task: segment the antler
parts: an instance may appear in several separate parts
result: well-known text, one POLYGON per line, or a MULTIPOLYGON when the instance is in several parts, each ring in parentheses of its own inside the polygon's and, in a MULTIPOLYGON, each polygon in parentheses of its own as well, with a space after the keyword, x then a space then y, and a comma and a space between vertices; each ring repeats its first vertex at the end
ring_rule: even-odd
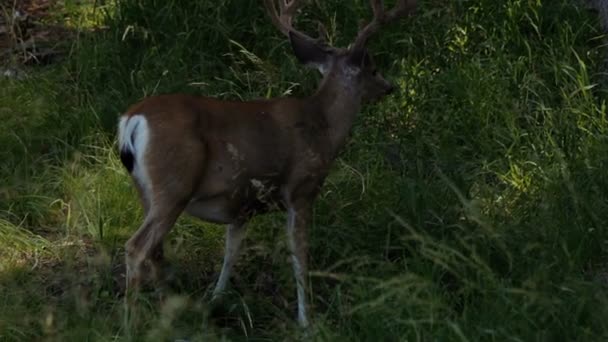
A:
POLYGON ((386 13, 383 0, 370 0, 370 4, 374 16, 371 22, 361 29, 358 34, 353 45, 352 49, 359 49, 364 47, 369 37, 378 31, 381 26, 403 16, 407 15, 415 9, 417 0, 397 0, 397 2, 393 8, 386 13))
POLYGON ((305 37, 312 39, 307 35, 294 29, 292 23, 293 18, 296 13, 303 5, 305 1, 297 0, 278 0, 279 10, 279 13, 273 0, 264 0, 264 4, 268 12, 272 22, 284 35, 289 36, 289 32, 293 32, 305 37))

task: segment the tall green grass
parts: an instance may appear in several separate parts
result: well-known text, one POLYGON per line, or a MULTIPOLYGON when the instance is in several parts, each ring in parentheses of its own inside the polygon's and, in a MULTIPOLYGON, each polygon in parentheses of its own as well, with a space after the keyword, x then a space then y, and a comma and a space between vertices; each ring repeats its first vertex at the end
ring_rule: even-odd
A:
MULTIPOLYGON (((605 49, 594 15, 570 1, 431 0, 422 2, 416 15, 384 29, 370 44, 380 68, 400 89, 381 103, 367 106, 359 117, 350 143, 337 161, 317 203, 311 231, 311 278, 315 327, 310 337, 317 340, 483 340, 502 341, 605 340, 608 336, 608 285, 601 277, 608 267, 608 200, 608 149, 605 93, 600 68, 605 49)), ((70 14, 72 25, 81 16, 100 19, 101 30, 80 29, 65 62, 33 73, 26 81, 0 79, 0 158, 0 340, 246 340, 290 340, 300 333, 295 324, 295 289, 284 241, 284 215, 274 214, 254 219, 232 283, 234 289, 222 315, 212 315, 206 295, 220 267, 223 228, 183 217, 165 243, 174 274, 171 294, 162 304, 151 293, 139 308, 136 320, 126 320, 121 295, 122 244, 141 222, 141 211, 129 179, 118 160, 113 143, 117 116, 136 100, 154 94, 179 91, 236 100, 312 93, 318 77, 297 64, 285 39, 270 25, 258 1, 139 0, 114 2, 70 14)), ((318 18, 327 25, 332 42, 345 47, 356 34, 358 18, 370 18, 367 1, 341 2, 312 2, 296 25, 313 33, 318 18)))

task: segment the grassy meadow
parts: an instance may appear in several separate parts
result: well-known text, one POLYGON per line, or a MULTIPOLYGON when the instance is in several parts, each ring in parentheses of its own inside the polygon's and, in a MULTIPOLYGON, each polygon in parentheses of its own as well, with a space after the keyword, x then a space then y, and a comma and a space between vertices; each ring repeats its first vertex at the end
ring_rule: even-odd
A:
MULTIPOLYGON (((311 234, 310 259, 314 327, 307 338, 322 341, 603 341, 608 338, 608 126, 606 102, 605 42, 594 14, 571 0, 420 0, 417 14, 383 29, 369 44, 379 68, 399 89, 383 101, 364 108, 315 205, 311 234)), ((211 314, 208 296, 221 267, 224 227, 182 217, 164 244, 175 275, 166 299, 160 302, 153 290, 145 293, 136 311, 127 317, 123 303, 123 244, 142 222, 140 203, 115 150, 116 118, 134 101, 153 94, 183 92, 233 99, 310 95, 319 76, 297 64, 287 41, 269 22, 260 0, 159 0, 87 1, 65 0, 53 19, 74 32, 72 39, 61 42, 65 54, 59 62, 26 69, 26 79, 0 77, 0 341, 134 341, 293 340, 302 334, 295 322, 295 285, 286 248, 283 213, 257 217, 251 224, 222 314, 211 314)), ((301 13, 296 26, 313 34, 318 19, 326 24, 332 44, 347 46, 356 34, 359 19, 371 17, 367 1, 314 1, 301 13)))

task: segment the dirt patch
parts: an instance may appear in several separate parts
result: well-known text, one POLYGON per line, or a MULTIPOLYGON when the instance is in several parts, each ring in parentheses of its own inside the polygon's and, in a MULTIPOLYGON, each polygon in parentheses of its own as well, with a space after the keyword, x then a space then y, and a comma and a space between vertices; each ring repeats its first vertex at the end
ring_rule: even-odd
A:
MULTIPOLYGON (((58 11, 61 4, 58 0, 0 0, 0 64, 47 64, 56 60, 61 54, 61 43, 71 37, 72 31, 60 25, 52 24, 51 18, 53 11, 58 11)), ((11 76, 9 72, 4 71, 5 76, 11 76)))

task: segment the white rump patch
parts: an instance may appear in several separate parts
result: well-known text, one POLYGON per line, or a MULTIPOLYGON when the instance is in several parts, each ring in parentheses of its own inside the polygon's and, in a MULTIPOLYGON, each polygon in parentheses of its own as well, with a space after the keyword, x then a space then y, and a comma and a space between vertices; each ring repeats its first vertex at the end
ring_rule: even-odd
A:
POLYGON ((132 175, 137 182, 141 186, 145 196, 147 197, 151 190, 151 185, 146 166, 145 160, 145 156, 147 149, 150 135, 149 126, 146 118, 141 114, 136 114, 131 116, 121 116, 119 123, 118 138, 120 151, 127 151, 133 154, 134 158, 134 167, 132 171, 132 175))

